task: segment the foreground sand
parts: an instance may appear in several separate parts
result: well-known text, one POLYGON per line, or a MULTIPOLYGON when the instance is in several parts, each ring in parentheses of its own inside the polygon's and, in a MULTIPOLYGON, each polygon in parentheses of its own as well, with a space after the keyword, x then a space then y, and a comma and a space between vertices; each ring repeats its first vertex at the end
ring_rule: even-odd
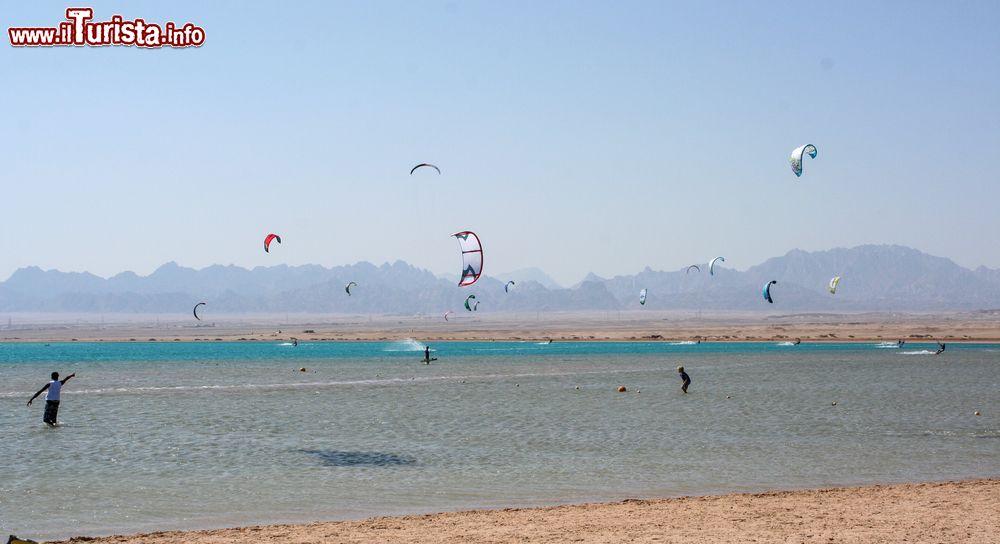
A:
POLYGON ((929 543, 995 543, 1000 541, 1000 480, 977 480, 957 482, 893 485, 652 500, 628 500, 618 503, 572 505, 555 507, 475 511, 401 517, 385 517, 356 521, 255 527, 98 538, 77 538, 66 542, 169 544, 207 544, 277 542, 293 544, 318 543, 456 543, 473 542, 496 543, 521 542, 544 543, 567 542, 602 543, 709 543, 734 542, 781 543, 875 543, 886 542, 929 543))

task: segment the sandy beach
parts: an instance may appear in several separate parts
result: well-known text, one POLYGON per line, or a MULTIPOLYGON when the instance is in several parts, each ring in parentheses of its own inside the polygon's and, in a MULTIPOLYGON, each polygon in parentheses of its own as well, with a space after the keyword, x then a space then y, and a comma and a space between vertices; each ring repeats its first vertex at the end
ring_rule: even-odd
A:
POLYGON ((252 315, 223 316, 213 322, 195 325, 188 319, 147 316, 108 316, 100 321, 93 315, 42 314, 19 316, 0 331, 0 342, 107 341, 111 342, 188 341, 285 341, 295 337, 301 341, 396 340, 411 338, 429 341, 456 340, 651 341, 676 341, 681 340, 766 342, 799 339, 808 342, 872 342, 904 340, 911 342, 1000 342, 1000 310, 939 314, 799 314, 777 315, 734 313, 700 315, 688 312, 617 312, 500 314, 470 317, 461 314, 446 321, 439 315, 394 316, 252 315))
POLYGON ((184 532, 166 532, 98 538, 75 538, 64 542, 90 542, 96 544, 229 544, 270 542, 294 544, 320 543, 523 542, 544 543, 567 542, 600 543, 713 543, 724 542, 794 543, 869 543, 885 542, 934 543, 994 543, 1000 533, 1000 479, 951 482, 889 485, 645 500, 535 508, 486 510, 298 525, 277 525, 184 532))

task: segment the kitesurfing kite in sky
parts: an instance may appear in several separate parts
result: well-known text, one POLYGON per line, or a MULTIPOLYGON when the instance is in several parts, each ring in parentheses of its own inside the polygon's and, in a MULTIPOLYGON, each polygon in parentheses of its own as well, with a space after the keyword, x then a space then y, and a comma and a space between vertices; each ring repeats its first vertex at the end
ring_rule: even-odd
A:
POLYGON ((466 299, 464 303, 464 307, 469 311, 473 311, 473 309, 470 304, 470 300, 474 300, 476 299, 475 295, 469 295, 466 299))
POLYGON ((838 285, 841 278, 841 276, 835 276, 830 280, 829 285, 829 291, 831 294, 835 294, 838 285))
POLYGON ((198 315, 198 310, 199 306, 203 305, 207 305, 206 304, 205 302, 200 302, 195 305, 193 309, 193 313, 194 317, 198 320, 202 320, 201 319, 198 315))
POLYGON ((697 270, 699 272, 701 271, 699 266, 697 265, 690 265, 686 270, 686 274, 688 273, 693 269, 697 270))
POLYGON ((714 266, 717 261, 725 262, 725 258, 720 256, 720 257, 713 258, 709 263, 709 267, 710 275, 714 275, 714 266))
POLYGON ((776 280, 772 280, 769 282, 767 282, 763 285, 762 292, 764 299, 769 303, 773 303, 770 292, 770 286, 774 284, 778 284, 776 280))
POLYGON ((515 286, 515 282, 511 280, 506 283, 504 287, 505 293, 508 293, 510 288, 514 286, 515 286))
POLYGON ((280 244, 282 239, 276 234, 271 233, 266 236, 264 240, 264 246, 265 252, 269 252, 269 248, 273 240, 280 244))
POLYGON ((647 295, 647 290, 648 289, 644 288, 640 290, 639 299, 640 305, 644 306, 646 301, 647 295))
POLYGON ((483 268, 483 251, 481 243, 476 234, 470 231, 464 231, 452 235, 459 241, 462 254, 462 274, 461 279, 458 285, 462 287, 472 285, 480 278, 483 268))
POLYGON ((441 172, 440 169, 436 166, 432 164, 426 163, 420 163, 412 168, 410 172, 411 176, 417 169, 424 167, 434 168, 440 176, 441 172))
POLYGON ((450 310, 448 311, 446 311, 444 315, 444 319, 449 322, 448 318, 449 313, 450 314, 454 314, 454 312, 450 310))
POLYGON ((798 177, 802 175, 802 162, 804 154, 808 154, 811 158, 815 159, 817 155, 817 150, 815 146, 811 144, 806 144, 793 150, 790 157, 790 165, 793 172, 798 177))
POLYGON ((351 281, 346 285, 345 290, 348 295, 351 296, 351 292, 350 290, 352 286, 357 286, 357 282, 351 281))

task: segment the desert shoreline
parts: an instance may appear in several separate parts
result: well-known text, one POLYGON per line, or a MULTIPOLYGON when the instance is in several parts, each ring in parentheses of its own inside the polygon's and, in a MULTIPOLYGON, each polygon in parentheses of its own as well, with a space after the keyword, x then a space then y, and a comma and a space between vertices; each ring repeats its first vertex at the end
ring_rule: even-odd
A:
POLYGON ((434 514, 368 518, 360 520, 253 526, 190 531, 170 531, 100 537, 73 537, 60 543, 129 544, 242 544, 277 541, 292 543, 342 542, 347 543, 386 542, 580 542, 591 543, 636 542, 642 543, 777 542, 951 542, 988 543, 1000 533, 1000 478, 953 481, 879 485, 649 499, 628 499, 616 502, 574 504, 555 506, 448 512, 434 514))
POLYGON ((423 342, 446 341, 541 341, 740 342, 776 342, 800 340, 809 343, 869 343, 905 341, 911 343, 957 342, 968 343, 1000 343, 1000 312, 985 312, 930 315, 918 314, 803 314, 781 315, 727 314, 698 317, 676 312, 629 312, 617 317, 608 313, 559 313, 547 315, 501 314, 474 317, 454 316, 447 322, 440 316, 224 316, 217 321, 192 325, 189 320, 168 320, 146 316, 116 316, 117 320, 96 322, 94 316, 83 316, 74 320, 66 316, 20 316, 0 329, 0 343, 33 342, 127 342, 300 341, 392 341, 414 339, 423 342))

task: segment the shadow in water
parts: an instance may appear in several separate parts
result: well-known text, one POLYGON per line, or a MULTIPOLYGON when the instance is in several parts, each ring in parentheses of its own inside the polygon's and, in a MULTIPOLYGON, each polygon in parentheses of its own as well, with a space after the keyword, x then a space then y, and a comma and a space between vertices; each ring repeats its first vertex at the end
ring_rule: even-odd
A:
POLYGON ((324 465, 337 467, 358 466, 377 466, 381 467, 394 466, 408 466, 416 464, 416 459, 409 456, 378 452, 341 451, 337 450, 299 450, 305 453, 318 457, 324 465))

